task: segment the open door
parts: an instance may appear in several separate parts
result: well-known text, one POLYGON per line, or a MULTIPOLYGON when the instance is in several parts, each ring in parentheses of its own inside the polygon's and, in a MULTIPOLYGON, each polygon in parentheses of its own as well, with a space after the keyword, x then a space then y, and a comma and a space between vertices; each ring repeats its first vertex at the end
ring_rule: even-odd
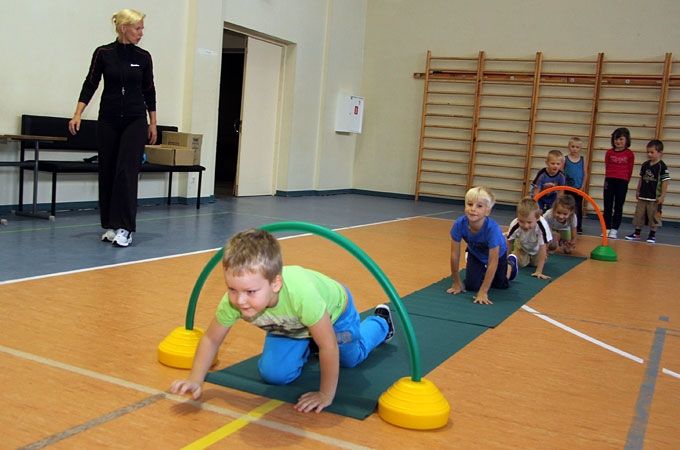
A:
POLYGON ((235 191, 235 196, 273 195, 275 187, 275 175, 277 120, 280 90, 280 78, 282 63, 283 47, 248 36, 245 64, 241 118, 241 134, 239 142, 239 149, 235 191))

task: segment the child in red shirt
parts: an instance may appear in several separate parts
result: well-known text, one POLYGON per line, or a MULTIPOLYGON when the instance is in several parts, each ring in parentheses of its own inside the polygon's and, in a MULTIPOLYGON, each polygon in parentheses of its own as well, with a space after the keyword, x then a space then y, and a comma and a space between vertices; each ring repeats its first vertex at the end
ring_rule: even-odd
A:
POLYGON ((605 175, 603 196, 604 198, 604 219, 607 231, 607 236, 612 239, 616 239, 618 229, 621 223, 622 217, 623 207, 628 189, 628 185, 632 175, 634 164, 634 154, 630 149, 631 139, 629 130, 626 128, 618 128, 611 134, 611 143, 612 147, 606 152, 605 159, 605 175))

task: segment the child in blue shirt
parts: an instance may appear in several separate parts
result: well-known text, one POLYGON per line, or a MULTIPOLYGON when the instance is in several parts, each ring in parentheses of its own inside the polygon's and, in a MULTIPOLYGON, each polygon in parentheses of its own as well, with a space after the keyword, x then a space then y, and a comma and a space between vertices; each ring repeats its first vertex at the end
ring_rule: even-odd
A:
MULTIPOLYGON (((564 186, 566 183, 566 179, 562 170, 564 163, 564 158, 562 154, 559 150, 552 150, 548 152, 546 160, 546 167, 541 169, 537 174, 531 184, 530 195, 533 199, 534 195, 548 188, 556 186, 564 186)), ((551 208, 552 204, 559 194, 556 191, 539 198, 538 203, 543 213, 551 208)))
MULTIPOLYGON (((571 137, 568 143, 568 154, 565 159, 564 172, 566 179, 566 185, 583 191, 585 180, 585 162, 584 158, 581 154, 582 142, 579 137, 571 137)), ((565 194, 573 197, 575 202, 575 210, 577 222, 576 232, 582 234, 582 225, 583 197, 576 193, 565 190, 565 194)))
POLYGON ((491 287, 501 289, 509 288, 509 282, 516 277, 518 268, 517 259, 514 255, 507 256, 507 245, 505 237, 499 225, 489 217, 495 198, 491 191, 484 187, 474 187, 467 192, 465 198, 465 214, 457 219, 452 226, 450 233, 452 239, 451 248, 451 268, 452 286, 446 291, 454 295, 464 291, 459 272, 460 261, 461 241, 465 241, 467 245, 467 258, 465 284, 465 290, 477 292, 473 303, 486 304, 493 304, 488 296, 488 292, 491 287))

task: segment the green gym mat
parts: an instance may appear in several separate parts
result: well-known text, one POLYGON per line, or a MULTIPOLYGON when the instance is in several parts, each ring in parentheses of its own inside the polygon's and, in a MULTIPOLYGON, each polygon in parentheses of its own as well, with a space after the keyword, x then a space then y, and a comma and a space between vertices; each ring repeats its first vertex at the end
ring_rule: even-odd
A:
MULTIPOLYGON (((427 374, 488 329, 496 326, 545 287, 551 280, 539 280, 530 276, 533 270, 523 268, 507 290, 492 289, 489 293, 494 305, 478 305, 472 303, 472 293, 465 293, 454 296, 445 293, 451 282, 449 277, 404 297, 402 301, 407 310, 415 332, 420 351, 422 375, 427 374)), ((379 396, 397 380, 411 375, 409 352, 406 340, 393 306, 390 304, 396 323, 396 332, 391 342, 375 349, 367 360, 356 368, 341 368, 336 396, 332 405, 324 410, 359 419, 363 419, 374 412, 379 396)), ((288 402, 294 404, 303 393, 318 389, 319 377, 318 357, 311 357, 298 380, 284 386, 275 386, 264 383, 260 378, 257 366, 259 355, 218 371, 210 372, 206 378, 208 382, 288 402)), ((554 280, 584 260, 585 258, 552 255, 546 265, 546 271, 554 280)), ((369 315, 373 311, 364 311, 362 317, 369 315)))
MULTIPOLYGON (((527 267, 521 269, 516 279, 511 282, 511 288, 502 290, 490 289, 489 296, 494 305, 479 305, 473 303, 474 292, 466 292, 455 295, 441 294, 451 287, 451 279, 448 277, 425 288, 403 297, 402 301, 410 315, 420 315, 434 317, 447 320, 489 327, 494 327, 498 325, 545 287, 550 281, 554 280, 585 260, 585 258, 559 255, 551 255, 543 272, 552 277, 550 280, 542 280, 531 276, 535 268, 527 267)), ((466 275, 462 270, 461 279, 466 275)))
MULTIPOLYGON (((388 343, 381 345, 372 352, 369 358, 355 368, 341 368, 335 400, 325 411, 359 419, 363 419, 372 414, 376 407, 379 396, 401 377, 410 376, 410 363, 406 339, 397 327, 394 338, 388 343)), ((275 386, 264 383, 260 378, 257 366, 259 355, 223 369, 209 373, 206 378, 208 382, 296 404, 298 398, 304 393, 318 389, 320 376, 318 358, 311 357, 297 380, 285 386, 275 386)), ((424 373, 429 372, 489 328, 479 326, 452 322, 424 316, 412 316, 411 321, 416 331, 421 353, 421 367, 424 373), (430 345, 437 341, 440 345, 430 345)))

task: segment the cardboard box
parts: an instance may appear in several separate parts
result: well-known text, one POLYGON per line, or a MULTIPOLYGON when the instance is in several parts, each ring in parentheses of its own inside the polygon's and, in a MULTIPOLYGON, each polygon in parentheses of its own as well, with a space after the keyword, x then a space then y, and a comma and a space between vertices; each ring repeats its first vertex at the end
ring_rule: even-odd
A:
POLYGON ((196 134, 180 132, 173 132, 165 131, 162 135, 162 145, 166 145, 180 147, 189 147, 195 151, 192 165, 200 165, 200 156, 202 144, 202 134, 196 134))
POLYGON ((200 150, 202 143, 202 134, 196 134, 181 132, 164 131, 162 135, 162 144, 170 145, 174 145, 182 147, 190 147, 196 150, 200 150))
POLYGON ((166 165, 193 165, 198 164, 196 161, 198 152, 190 147, 185 147, 160 144, 162 145, 145 145, 145 152, 147 156, 147 161, 150 163, 166 165))

